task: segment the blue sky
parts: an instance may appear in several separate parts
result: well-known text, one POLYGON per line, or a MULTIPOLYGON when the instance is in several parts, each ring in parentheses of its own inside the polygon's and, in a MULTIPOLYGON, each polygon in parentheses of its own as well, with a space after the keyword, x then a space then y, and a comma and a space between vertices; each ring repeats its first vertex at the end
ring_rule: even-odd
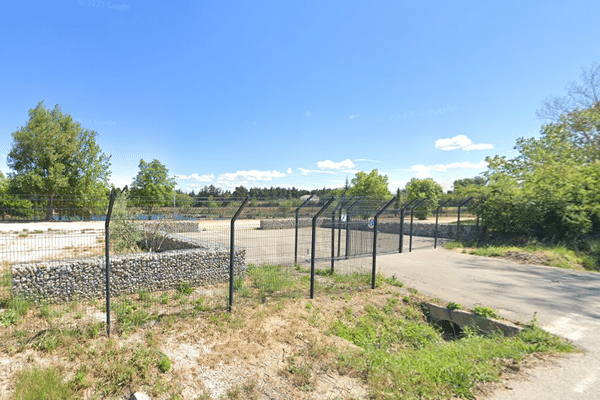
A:
POLYGON ((448 190, 455 179, 475 176, 485 170, 484 157, 497 154, 511 156, 516 138, 536 136, 542 123, 534 114, 547 96, 564 94, 567 82, 577 79, 582 68, 600 60, 600 2, 596 1, 241 1, 34 0, 5 2, 0 11, 0 170, 7 174, 6 157, 12 145, 11 133, 27 123, 28 111, 43 99, 48 109, 57 104, 85 127, 98 132, 98 144, 111 158, 111 180, 117 187, 132 183, 140 160, 160 160, 177 178, 178 188, 189 191, 211 184, 230 190, 238 186, 293 186, 304 188, 341 187, 359 171, 378 170, 389 177, 392 192, 414 177, 432 177, 448 190))

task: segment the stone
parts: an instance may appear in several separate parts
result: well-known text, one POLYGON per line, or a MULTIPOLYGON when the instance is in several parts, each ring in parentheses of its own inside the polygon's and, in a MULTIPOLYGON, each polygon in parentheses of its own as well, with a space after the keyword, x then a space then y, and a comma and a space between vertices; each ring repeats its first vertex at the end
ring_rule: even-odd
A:
POLYGON ((131 395, 130 400, 150 400, 150 398, 146 393, 142 392, 136 392, 131 395))

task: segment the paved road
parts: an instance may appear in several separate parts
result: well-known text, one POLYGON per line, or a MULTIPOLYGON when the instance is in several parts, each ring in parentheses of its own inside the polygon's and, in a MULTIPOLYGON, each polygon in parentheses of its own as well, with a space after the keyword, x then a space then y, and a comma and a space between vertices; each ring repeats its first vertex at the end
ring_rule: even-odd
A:
POLYGON ((558 360, 555 364, 532 370, 526 379, 509 383, 509 387, 494 394, 490 399, 497 400, 600 399, 600 273, 581 272, 542 266, 525 265, 498 259, 473 256, 442 249, 432 250, 381 256, 377 259, 377 269, 387 276, 395 275, 400 281, 426 295, 446 301, 454 301, 470 308, 476 305, 484 305, 494 308, 506 319, 525 323, 531 320, 535 313, 539 322, 544 329, 570 340, 583 350, 582 354, 569 355, 558 360))

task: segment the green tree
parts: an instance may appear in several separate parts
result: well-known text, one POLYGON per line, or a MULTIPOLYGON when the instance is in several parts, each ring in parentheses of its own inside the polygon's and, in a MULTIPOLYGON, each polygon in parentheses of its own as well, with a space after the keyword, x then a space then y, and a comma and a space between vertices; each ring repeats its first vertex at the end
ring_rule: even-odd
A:
POLYGON ((169 170, 161 163, 156 159, 149 163, 145 162, 142 158, 139 165, 139 171, 130 187, 130 197, 134 205, 147 208, 149 220, 151 218, 151 214, 154 206, 168 206, 173 204, 175 182, 174 178, 169 177, 169 170))
POLYGON ((351 181, 351 186, 347 192, 347 196, 358 197, 366 197, 374 199, 388 200, 392 198, 392 195, 388 187, 388 179, 387 175, 380 175, 377 169, 373 169, 368 175, 366 172, 358 172, 351 181))
POLYGON ((407 201, 411 201, 415 199, 426 199, 419 208, 414 211, 418 219, 426 219, 427 217, 437 205, 442 197, 443 193, 443 190, 441 186, 431 178, 423 179, 414 178, 406 184, 407 201))
POLYGON ((25 199, 22 199, 17 196, 10 194, 9 189, 9 181, 0 170, 0 215, 3 221, 7 216, 12 217, 28 217, 32 215, 32 206, 31 202, 25 199))
POLYGON ((470 178, 458 179, 453 182, 453 187, 454 191, 459 191, 466 188, 471 187, 480 187, 485 185, 487 181, 485 177, 479 176, 475 176, 477 177, 470 178))
POLYGON ((562 241, 579 243, 584 238, 600 230, 600 215, 597 204, 600 180, 600 103, 588 109, 571 111, 560 117, 559 121, 542 126, 539 138, 518 138, 515 148, 519 154, 510 160, 503 156, 487 157, 488 170, 485 174, 490 183, 476 196, 478 213, 484 217, 489 228, 501 234, 531 236, 555 242, 562 241))
POLYGON ((63 114, 58 103, 53 110, 48 110, 41 101, 34 109, 29 110, 29 122, 13 133, 13 144, 7 158, 7 164, 14 171, 9 175, 13 193, 32 195, 42 195, 47 197, 45 219, 50 220, 53 216, 61 196, 77 200, 74 205, 86 209, 90 215, 95 200, 104 196, 108 187, 109 167, 109 157, 102 152, 96 142, 97 132, 85 129, 68 114, 63 114))

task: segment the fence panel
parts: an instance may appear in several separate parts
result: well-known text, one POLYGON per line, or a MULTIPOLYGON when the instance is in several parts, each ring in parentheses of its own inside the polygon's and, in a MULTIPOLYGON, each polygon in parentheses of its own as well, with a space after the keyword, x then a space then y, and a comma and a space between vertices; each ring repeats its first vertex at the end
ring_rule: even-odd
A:
MULTIPOLYGON (((231 220, 245 199, 225 198, 194 199, 185 206, 173 207, 173 203, 150 199, 128 199, 122 195, 115 202, 110 222, 111 324, 118 329, 127 329, 149 321, 227 309, 229 301, 231 220)), ((341 197, 333 200, 327 208, 323 209, 328 199, 249 199, 234 225, 233 305, 264 301, 276 297, 309 297, 311 292, 311 264, 315 266, 314 291, 335 296, 369 288, 372 277, 374 231, 373 218, 386 202, 367 199, 341 197), (322 209, 315 228, 314 238, 311 221, 322 209)), ((28 208, 4 210, 0 238, 0 307, 6 310, 0 314, 0 324, 14 326, 13 320, 28 320, 34 328, 60 326, 90 326, 95 329, 107 320, 104 219, 108 200, 102 198, 96 202, 63 199, 55 204, 64 206, 53 213, 48 212, 46 199, 33 199, 28 208), (39 221, 50 214, 50 221, 39 221)), ((392 205, 378 216, 377 255, 399 251, 400 229, 400 209, 392 205)), ((433 247, 433 239, 414 239, 413 248, 433 247)), ((410 214, 406 213, 404 227, 405 241, 408 240, 410 214)))

